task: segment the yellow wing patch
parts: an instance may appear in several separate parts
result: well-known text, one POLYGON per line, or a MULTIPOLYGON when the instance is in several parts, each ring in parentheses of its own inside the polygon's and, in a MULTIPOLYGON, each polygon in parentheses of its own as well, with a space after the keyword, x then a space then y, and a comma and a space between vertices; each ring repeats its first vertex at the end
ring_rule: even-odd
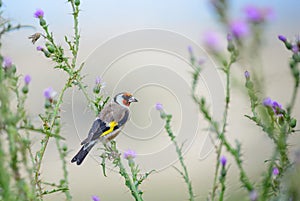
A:
POLYGON ((117 122, 113 121, 109 123, 109 127, 110 127, 107 131, 103 132, 100 137, 107 135, 113 131, 114 129, 118 124, 117 122))

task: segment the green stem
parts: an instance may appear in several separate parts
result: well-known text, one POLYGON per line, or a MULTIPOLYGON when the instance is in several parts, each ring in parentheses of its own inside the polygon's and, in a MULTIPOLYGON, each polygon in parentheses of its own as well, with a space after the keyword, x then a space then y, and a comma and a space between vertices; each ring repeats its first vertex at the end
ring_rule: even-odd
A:
MULTIPOLYGON (((45 30, 47 40, 48 40, 55 49, 56 52, 59 52, 60 55, 64 56, 64 55, 61 49, 57 46, 55 42, 54 43, 53 35, 49 33, 48 26, 43 26, 44 32, 45 30)), ((67 57, 63 57, 63 60, 64 64, 69 68, 67 69, 71 69, 71 65, 69 64, 68 59, 67 57)), ((72 74, 69 70, 68 73, 71 77, 72 75, 72 74)))
POLYGON ((9 173, 8 168, 6 167, 4 162, 7 160, 7 157, 2 146, 2 140, 0 140, 0 161, 1 159, 0 168, 0 186, 1 190, 0 194, 3 200, 5 200, 10 201, 14 199, 12 199, 13 193, 11 192, 10 183, 11 183, 10 181, 11 177, 9 173))
POLYGON ((278 155, 278 151, 277 148, 276 148, 273 153, 273 155, 272 157, 268 168, 267 173, 265 176, 262 181, 262 185, 261 201, 265 201, 270 200, 270 191, 269 193, 271 186, 272 188, 271 181, 270 183, 273 173, 273 168, 275 164, 275 161, 278 155))
MULTIPOLYGON (((226 90, 225 105, 225 109, 223 115, 223 124, 221 133, 224 135, 226 131, 227 122, 228 116, 229 107, 230 99, 230 68, 233 62, 231 61, 226 67, 225 65, 224 71, 226 75, 226 90)), ((214 180, 212 190, 211 199, 214 200, 216 195, 215 194, 215 193, 217 189, 218 173, 220 169, 220 159, 219 161, 222 151, 223 143, 222 139, 221 142, 217 149, 217 162, 215 171, 214 176, 214 180)), ((225 192, 225 187, 224 190, 225 192)))
POLYGON ((216 160, 217 162, 214 174, 213 186, 212 188, 211 199, 212 201, 214 200, 216 195, 216 191, 218 187, 217 183, 218 179, 218 174, 220 167, 220 162, 219 158, 220 159, 223 146, 222 147, 223 143, 221 141, 221 144, 216 148, 217 150, 216 154, 217 154, 216 160))
POLYGON ((91 106, 91 104, 93 101, 92 100, 85 89, 85 88, 80 80, 79 79, 78 84, 79 88, 83 93, 88 102, 89 106, 91 106))
MULTIPOLYGON (((36 163, 35 176, 34 180, 36 185, 37 185, 39 193, 39 195, 42 199, 42 192, 41 182, 39 179, 41 165, 50 137, 48 134, 43 140, 44 143, 43 144, 41 148, 37 153, 36 158, 36 163)), ((63 97, 65 92, 70 86, 69 79, 68 81, 64 86, 59 95, 57 102, 53 111, 53 116, 50 124, 49 131, 51 133, 54 126, 54 124, 58 114, 60 106, 61 105, 63 101, 63 97)))
POLYGON ((62 148, 60 144, 60 141, 57 137, 56 140, 56 144, 59 154, 60 158, 62 162, 63 176, 64 180, 64 184, 63 188, 65 188, 68 190, 62 191, 65 193, 66 199, 67 201, 71 201, 72 199, 72 197, 68 188, 69 187, 68 174, 66 158, 65 159, 66 155, 66 150, 63 149, 65 148, 62 148))
POLYGON ((72 53, 73 54, 72 63, 71 65, 73 69, 75 68, 76 64, 77 58, 79 47, 79 41, 80 37, 79 32, 79 28, 78 30, 79 25, 78 21, 79 7, 75 5, 75 4, 74 0, 69 0, 70 3, 72 7, 73 13, 74 31, 74 39, 72 53))
POLYGON ((137 201, 143 201, 142 197, 140 196, 139 191, 136 187, 133 182, 130 178, 129 174, 127 173, 125 168, 121 161, 120 155, 119 158, 117 166, 119 167, 119 171, 122 176, 124 177, 126 186, 130 189, 132 195, 135 199, 137 201))
POLYGON ((224 199, 225 192, 226 188, 226 185, 225 185, 227 170, 226 172, 225 166, 222 165, 222 167, 221 171, 220 176, 221 190, 219 198, 219 201, 223 201, 224 199))
POLYGON ((292 96, 289 104, 287 108, 287 113, 290 115, 292 111, 295 104, 296 99, 297 97, 299 85, 299 83, 296 79, 295 84, 293 90, 292 96))
POLYGON ((189 196, 189 201, 194 201, 194 196, 195 198, 193 191, 191 181, 189 177, 187 168, 184 162, 182 151, 177 142, 175 139, 176 138, 172 132, 170 123, 172 118, 172 115, 165 114, 164 111, 161 110, 161 117, 166 120, 165 128, 175 147, 178 155, 181 166, 183 170, 183 172, 182 172, 178 170, 183 177, 188 188, 189 196))

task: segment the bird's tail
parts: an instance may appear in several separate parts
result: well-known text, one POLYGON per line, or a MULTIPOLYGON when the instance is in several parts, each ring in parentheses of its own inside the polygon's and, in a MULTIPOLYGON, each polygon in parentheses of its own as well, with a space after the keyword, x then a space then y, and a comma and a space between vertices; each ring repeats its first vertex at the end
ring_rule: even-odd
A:
POLYGON ((82 146, 82 147, 77 154, 73 157, 71 161, 72 163, 75 162, 76 162, 77 165, 80 165, 86 157, 89 152, 94 145, 96 143, 93 143, 88 146, 82 146))

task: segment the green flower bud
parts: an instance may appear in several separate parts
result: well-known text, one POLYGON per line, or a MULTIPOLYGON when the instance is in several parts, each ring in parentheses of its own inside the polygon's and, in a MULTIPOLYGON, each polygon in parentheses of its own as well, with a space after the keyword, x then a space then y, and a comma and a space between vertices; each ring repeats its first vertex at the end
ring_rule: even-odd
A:
POLYGON ((285 44, 286 48, 290 50, 292 48, 292 44, 288 42, 285 42, 285 44))
POLYGON ((100 87, 96 86, 93 88, 93 92, 96 94, 99 94, 100 90, 100 87))
POLYGON ((80 4, 80 0, 75 0, 75 2, 74 2, 76 6, 79 6, 80 4))
POLYGON ((235 49, 235 47, 232 42, 230 42, 227 47, 227 49, 229 52, 233 52, 235 49))
POLYGON ((68 148, 67 149, 67 145, 64 144, 62 148, 64 152, 66 152, 68 148))
POLYGON ((246 87, 249 89, 253 89, 253 83, 250 81, 246 81, 246 87))
POLYGON ((28 87, 28 85, 24 85, 23 89, 22 87, 22 92, 25 94, 27 94, 29 90, 28 87))
POLYGON ((290 122, 290 126, 291 128, 295 128, 297 123, 297 120, 294 118, 292 118, 290 122))
POLYGON ((284 124, 285 120, 283 116, 279 116, 278 118, 278 122, 282 127, 284 124))
POLYGON ((46 43, 47 50, 51 53, 54 53, 55 51, 55 50, 54 46, 48 43, 46 43))
POLYGON ((222 168, 221 173, 221 177, 224 178, 226 176, 227 172, 225 168, 222 168))
POLYGON ((58 118, 56 118, 54 122, 55 125, 58 126, 60 125, 60 119, 58 118))
POLYGON ((43 50, 45 51, 43 51, 45 56, 48 58, 51 56, 50 52, 43 50))
POLYGON ((300 56, 297 54, 293 54, 293 56, 292 57, 295 62, 300 62, 300 56))
POLYGON ((41 25, 44 29, 46 25, 46 21, 42 18, 40 18, 40 27, 41 25))
POLYGON ((289 63, 290 68, 293 69, 296 65, 296 61, 293 59, 291 59, 289 63))
POLYGON ((44 107, 47 109, 51 107, 51 104, 49 100, 47 98, 44 105, 44 107))

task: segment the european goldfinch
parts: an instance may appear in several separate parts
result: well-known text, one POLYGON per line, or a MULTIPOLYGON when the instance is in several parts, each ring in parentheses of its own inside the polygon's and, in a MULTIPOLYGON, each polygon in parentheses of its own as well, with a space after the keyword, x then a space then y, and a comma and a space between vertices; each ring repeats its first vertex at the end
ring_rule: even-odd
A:
POLYGON ((124 126, 127 121, 129 117, 129 107, 132 102, 138 102, 137 99, 132 96, 132 94, 125 92, 116 95, 113 101, 105 106, 99 114, 95 120, 90 130, 86 139, 81 142, 82 147, 78 153, 74 156, 71 162, 76 162, 77 166, 81 164, 89 152, 96 143, 100 141, 105 144, 116 137, 124 126))

